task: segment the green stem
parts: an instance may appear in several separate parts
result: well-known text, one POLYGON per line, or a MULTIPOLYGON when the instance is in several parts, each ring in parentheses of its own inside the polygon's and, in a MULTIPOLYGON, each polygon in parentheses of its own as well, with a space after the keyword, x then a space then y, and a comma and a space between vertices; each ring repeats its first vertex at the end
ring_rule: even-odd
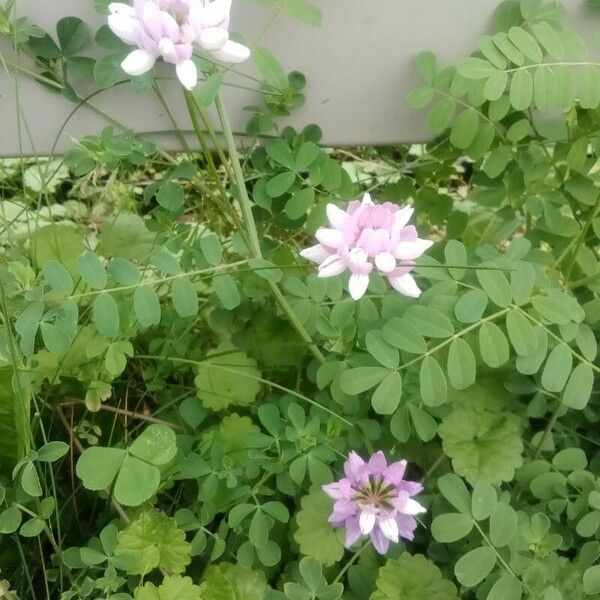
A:
POLYGON ((369 542, 365 542, 360 548, 355 551, 349 559, 333 581, 332 584, 338 583, 349 569, 358 559, 365 549, 369 546, 369 542))
MULTIPOLYGON (((225 108, 219 94, 216 99, 216 105, 229 154, 231 164, 240 199, 240 208, 248 235, 250 252, 254 258, 262 258, 262 253, 255 221, 252 212, 252 204, 246 188, 246 184, 238 154, 234 136, 225 108)), ((287 301, 276 283, 268 282, 275 299, 298 334, 308 345, 315 358, 321 363, 325 363, 325 357, 313 341, 310 335, 306 330, 287 301)))

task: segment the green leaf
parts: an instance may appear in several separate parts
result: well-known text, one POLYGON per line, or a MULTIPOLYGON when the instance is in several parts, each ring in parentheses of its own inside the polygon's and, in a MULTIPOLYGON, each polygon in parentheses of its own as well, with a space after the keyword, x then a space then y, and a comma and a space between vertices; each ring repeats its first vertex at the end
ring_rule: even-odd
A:
POLYGON ((550 296, 534 296, 531 301, 533 306, 543 318, 552 323, 560 325, 568 325, 571 321, 570 308, 568 296, 564 295, 554 294, 550 296))
POLYGON ((129 446, 128 451, 133 455, 153 465, 158 466, 166 465, 174 458, 177 451, 175 432, 168 426, 156 424, 148 425, 134 442, 129 446))
POLYGON ((520 27, 514 26, 508 32, 508 38, 523 55, 533 62, 538 63, 543 60, 543 55, 539 46, 534 37, 525 30, 520 27))
POLYGON ((300 500, 300 509, 296 516, 296 520, 298 527, 293 536, 302 554, 314 558, 326 567, 331 566, 340 560, 344 554, 343 533, 342 529, 333 529, 328 521, 332 507, 332 502, 321 489, 316 487, 300 500))
POLYGON ((176 574, 184 572, 186 567, 190 563, 191 546, 185 539, 185 532, 178 528, 175 520, 154 509, 144 511, 122 531, 118 535, 118 542, 115 552, 116 557, 126 555, 135 561, 128 571, 133 574, 145 574, 154 569, 159 568, 168 574, 176 574))
POLYGON ((453 473, 448 473, 439 478, 437 482, 437 486, 444 498, 453 505, 456 509, 465 514, 470 514, 471 498, 469 491, 462 479, 453 473))
POLYGON ((315 201, 315 191, 311 188, 304 188, 293 193, 291 199, 286 203, 284 211, 287 217, 293 220, 300 219, 306 214, 310 207, 314 205, 315 201))
POLYGON ((496 47, 491 37, 486 35, 481 37, 479 43, 479 47, 485 58, 497 68, 503 70, 507 68, 507 62, 503 54, 496 47))
POLYGON ((289 145, 285 139, 281 138, 277 138, 268 142, 265 147, 268 155, 276 162, 292 171, 295 167, 294 157, 289 145))
POLYGON ((77 258, 84 252, 83 233, 73 227, 66 225, 53 224, 37 229, 30 238, 31 254, 35 259, 36 264, 41 268, 50 261, 57 261, 67 268, 70 273, 74 273, 77 258))
POLYGON ((200 585, 200 593, 202 600, 263 600, 267 590, 266 577, 261 571, 252 571, 239 565, 233 565, 227 562, 216 565, 210 565, 203 574, 203 579, 200 585))
MULTIPOLYGON (((523 588, 520 581, 513 574, 505 574, 497 580, 491 589, 486 599, 487 600, 521 600, 523 591, 523 588)), ((552 600, 554 599, 546 591, 544 600, 552 600)), ((560 600, 562 600, 563 596, 561 594, 560 600)), ((558 600, 560 598, 556 598, 553 600, 558 600)))
POLYGON ((500 411, 478 410, 474 406, 466 407, 455 407, 451 414, 444 418, 438 429, 445 453, 451 458, 454 470, 459 475, 463 476, 471 483, 485 481, 494 484, 512 480, 516 468, 521 466, 523 446, 521 435, 521 420, 514 414, 500 411))
POLYGON ((428 356, 422 359, 419 379, 421 396, 423 401, 427 406, 434 407, 438 406, 446 402, 447 396, 447 384, 444 372, 436 358, 432 356, 428 356))
POLYGON ((581 73, 578 86, 579 105, 584 109, 590 109, 597 108, 600 103, 600 73, 596 66, 590 65, 586 65, 581 68, 581 73))
POLYGON ((38 475, 35 466, 32 462, 27 462, 22 469, 20 476, 20 482, 24 491, 31 496, 38 497, 42 495, 42 490, 38 475))
POLYGON ((470 551, 461 557, 457 562, 454 570, 457 580, 463 585, 467 587, 473 587, 480 583, 492 570, 496 563, 496 551, 491 546, 483 546, 470 551))
POLYGON ((495 323, 487 322, 482 324, 479 330, 479 344, 481 356, 485 363, 492 368, 498 368, 508 361, 510 353, 507 339, 503 331, 495 323))
POLYGON ((159 299, 152 285, 143 285, 136 288, 134 294, 134 306, 135 314, 142 327, 149 327, 160 324, 161 319, 161 308, 159 299))
POLYGON ((266 193, 272 198, 278 198, 287 192, 293 185, 296 179, 296 173, 289 171, 287 172, 281 173, 268 180, 266 184, 266 193))
POLYGON ((526 110, 532 105, 533 95, 533 79, 530 73, 525 70, 518 70, 513 76, 510 87, 510 101, 515 110, 522 111, 526 110))
POLYGON ((112 295, 106 292, 103 292, 96 297, 93 306, 93 315, 92 319, 99 333, 104 336, 110 338, 116 337, 119 331, 120 323, 118 308, 117 304, 112 295))
POLYGON ((107 281, 107 274, 104 265, 96 253, 88 251, 79 257, 77 264, 78 271, 85 283, 94 289, 100 290, 105 288, 107 281))
MULTIPOLYGON (((107 257, 116 257, 145 263, 154 248, 156 234, 148 230, 143 219, 136 214, 120 213, 116 218, 108 220, 102 225, 98 244, 96 251, 101 255, 107 257)), ((83 249, 78 253, 79 257, 83 249)))
POLYGON ((246 406, 252 404, 260 390, 260 373, 256 367, 256 361, 248 357, 246 353, 225 342, 217 348, 208 352, 206 360, 197 366, 195 382, 198 397, 206 407, 215 410, 223 410, 231 405, 246 406))
POLYGON ((171 181, 167 181, 161 185, 156 195, 157 202, 165 209, 174 212, 179 211, 184 204, 184 194, 181 186, 171 181))
POLYGON ((425 51, 418 54, 416 58, 416 62, 417 68, 423 80, 423 82, 429 86, 433 86, 436 79, 438 70, 437 61, 435 54, 429 51, 425 51))
POLYGON ((537 343, 537 339, 534 333, 533 327, 529 319, 518 310, 515 309, 508 312, 506 316, 506 322, 509 338, 516 352, 521 356, 530 356, 536 351, 537 343))
POLYGON ((427 306, 415 305, 411 305, 404 314, 404 318, 410 322, 422 335, 432 338, 440 338, 444 339, 450 337, 454 332, 454 327, 451 321, 440 312, 433 308, 427 306))
POLYGON ((421 354, 427 351, 427 345, 423 337, 413 325, 405 319, 395 317, 384 324, 381 332, 383 340, 395 347, 413 354, 421 354))
POLYGON ((272 283, 278 283, 282 277, 282 271, 271 262, 264 259, 251 259, 248 264, 251 269, 261 278, 272 283))
POLYGON ((467 536, 473 528, 474 524, 472 517, 462 513, 447 513, 435 517, 431 526, 431 533, 436 540, 443 543, 451 543, 459 540, 467 536))
POLYGON ((456 338, 450 345, 447 364, 448 375, 451 385, 456 389, 462 390, 470 386, 475 382, 476 372, 476 366, 475 357, 468 343, 463 338, 456 338))
POLYGON ((443 133, 447 129, 451 122, 456 108, 456 103, 454 99, 447 97, 445 97, 437 103, 429 113, 426 120, 426 125, 431 132, 436 135, 443 133))
POLYGON ((71 56, 80 50, 85 43, 87 35, 87 31, 85 23, 81 19, 74 17, 66 17, 59 20, 56 27, 59 43, 64 56, 71 56))
POLYGON ((62 355, 69 349, 71 344, 69 339, 65 333, 56 326, 48 323, 43 322, 40 326, 40 329, 45 347, 53 354, 62 355))
POLYGON ((565 54, 564 47, 560 34, 547 22, 541 21, 531 24, 530 26, 534 34, 547 53, 553 58, 559 61, 563 59, 565 54))
POLYGON ((437 430, 437 422, 430 414, 415 404, 411 403, 407 405, 413 425, 418 436, 423 441, 429 441, 435 437, 437 430))
POLYGON ((36 56, 51 60, 59 58, 62 56, 62 51, 48 34, 45 34, 41 37, 33 37, 29 39, 28 43, 36 56))
POLYGON ((45 444, 37 450, 37 460, 41 462, 54 462, 58 460, 68 453, 69 449, 69 445, 64 442, 58 441, 52 441, 45 444))
POLYGON ((375 582, 376 590, 371 596, 369 600, 458 600, 459 598, 456 588, 452 582, 443 578, 442 573, 437 566, 421 554, 411 555, 405 552, 398 558, 388 560, 385 565, 380 568, 375 582))
POLYGON ((86 449, 81 455, 77 462, 76 469, 76 473, 86 489, 96 491, 105 490, 111 486, 119 471, 126 455, 126 451, 118 448, 106 448, 97 446, 86 449))
POLYGON ((1 512, 0 513, 0 534, 11 534, 18 530, 22 521, 22 514, 17 506, 13 505, 13 506, 1 512))
POLYGON ((573 409, 582 410, 587 406, 592 392, 594 381, 594 373, 590 364, 584 363, 580 363, 572 372, 564 391, 563 396, 563 404, 573 409))
POLYGON ((600 593, 600 565, 594 565, 586 569, 583 575, 583 582, 584 590, 586 594, 591 595, 600 593))
POLYGON ((503 71, 497 71, 488 78, 484 86, 484 95, 487 100, 492 101, 499 100, 503 95, 508 84, 508 75, 503 71))
POLYGON ((124 78, 124 73, 120 67, 123 57, 121 53, 118 54, 108 55, 97 60, 94 65, 94 79, 99 88, 104 89, 112 87, 124 78))
POLYGON ((28 306, 18 317, 15 324, 15 328, 20 337, 19 345, 24 355, 30 357, 34 352, 36 335, 44 312, 44 304, 41 302, 34 302, 28 306))
POLYGON ((288 15, 312 26, 317 27, 322 24, 322 11, 316 6, 306 0, 283 0, 282 8, 288 15))
POLYGON ((396 348, 386 342, 383 338, 382 333, 378 330, 374 330, 367 333, 365 340, 367 350, 381 365, 390 369, 398 368, 400 359, 399 354, 396 348))
POLYGON ((340 386, 343 392, 350 395, 356 395, 364 392, 378 385, 390 373, 389 369, 381 367, 359 367, 344 371, 340 377, 340 386))
POLYGON ((198 296, 196 288, 188 276, 173 280, 172 286, 172 299, 175 310, 180 317, 185 318, 196 316, 199 309, 198 296))
POLYGON ((373 409, 377 414, 384 415, 390 415, 394 413, 399 405, 402 393, 402 378, 399 372, 392 370, 378 386, 373 394, 371 401, 373 409))
POLYGON ((415 109, 419 109, 424 107, 430 103, 435 96, 435 90, 430 87, 421 87, 411 90, 407 95, 407 103, 411 108, 415 109))
POLYGON ((260 548, 264 547, 267 543, 269 538, 269 529, 266 518, 261 509, 255 510, 255 512, 250 523, 249 534, 249 538, 251 542, 255 547, 260 548))
POLYGON ((222 86, 224 78, 224 72, 219 72, 210 75, 203 81, 200 84, 195 92, 195 96, 199 104, 204 107, 210 106, 215 100, 222 86))
POLYGON ((457 70, 459 74, 468 79, 478 80, 487 78, 497 73, 498 69, 487 60, 475 57, 469 57, 458 63, 457 70))
POLYGON ((572 369, 573 361, 573 356, 569 347, 563 343, 559 343, 552 351, 548 357, 541 378, 542 385, 547 391, 557 393, 562 391, 566 384, 572 369))
POLYGON ((478 289, 468 291, 460 297, 455 306, 455 316, 460 322, 469 324, 478 322, 482 317, 488 303, 488 297, 486 293, 478 289))
POLYGON ((567 448, 559 452, 553 457, 552 462, 553 467, 561 471, 566 471, 570 472, 587 468, 588 461, 585 452, 579 448, 572 448, 567 448))
POLYGON ((509 306, 512 300, 512 290, 509 282, 503 271, 496 270, 498 266, 493 263, 483 263, 481 267, 490 267, 487 269, 478 269, 476 273, 479 282, 485 292, 494 303, 501 307, 505 307, 509 306))
POLYGON ((493 42, 500 52, 511 62, 518 66, 522 66, 524 64, 525 58, 522 52, 515 47, 513 43, 509 39, 507 33, 503 32, 496 33, 492 38, 493 42))
POLYGON ((486 519, 489 517, 497 502, 497 497, 496 490, 488 482, 480 481, 474 485, 471 504, 471 508, 473 516, 478 521, 486 519))
POLYGON ((213 288, 220 302, 226 310, 232 310, 238 307, 241 302, 241 297, 235 280, 228 274, 224 274, 213 277, 213 288))
POLYGON ((273 54, 267 49, 261 46, 255 45, 252 50, 252 56, 257 67, 266 82, 271 86, 281 91, 286 90, 289 84, 287 76, 285 72, 273 54))
POLYGON ((450 136, 450 142, 456 147, 460 149, 466 149, 473 141, 479 125, 479 113, 471 108, 463 110, 453 124, 450 136))
POLYGON ((190 577, 184 577, 180 575, 173 575, 171 576, 165 576, 162 583, 158 587, 151 582, 147 582, 142 586, 136 588, 134 595, 134 600, 202 600, 202 598, 199 586, 195 585, 190 577))
POLYGON ((68 270, 59 262, 55 260, 51 260, 43 265, 42 272, 45 281, 54 291, 68 296, 72 294, 74 287, 72 278, 68 270))
POLYGON ((508 545, 513 539, 517 532, 517 515, 515 511, 510 505, 503 502, 499 502, 492 511, 490 517, 490 539, 494 546, 499 548, 508 545))

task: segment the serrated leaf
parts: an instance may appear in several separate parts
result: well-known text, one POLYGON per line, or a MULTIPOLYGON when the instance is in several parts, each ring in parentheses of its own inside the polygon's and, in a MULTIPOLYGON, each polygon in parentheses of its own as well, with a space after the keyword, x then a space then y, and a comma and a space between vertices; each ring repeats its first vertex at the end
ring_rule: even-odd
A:
POLYGON ((264 573, 248 569, 239 565, 234 565, 225 562, 217 565, 210 565, 203 574, 203 578, 200 587, 200 595, 203 600, 264 600, 267 589, 266 579, 264 573))
POLYGON ((151 582, 147 582, 142 586, 137 587, 134 594, 134 600, 202 600, 201 594, 199 586, 195 585, 190 577, 184 577, 180 575, 167 575, 158 587, 151 582))

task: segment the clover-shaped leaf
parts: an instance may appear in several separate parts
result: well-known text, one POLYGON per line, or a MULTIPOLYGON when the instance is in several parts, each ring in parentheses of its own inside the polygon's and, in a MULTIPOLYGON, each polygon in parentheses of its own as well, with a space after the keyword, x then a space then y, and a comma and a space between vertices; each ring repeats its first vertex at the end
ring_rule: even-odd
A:
POLYGON ((138 506, 150 498, 157 490, 160 484, 160 471, 158 467, 165 465, 173 459, 177 451, 175 433, 169 428, 163 425, 150 425, 131 445, 128 449, 93 447, 84 451, 77 463, 76 471, 83 484, 87 489, 96 491, 110 488, 114 482, 113 494, 116 500, 126 506, 138 506))

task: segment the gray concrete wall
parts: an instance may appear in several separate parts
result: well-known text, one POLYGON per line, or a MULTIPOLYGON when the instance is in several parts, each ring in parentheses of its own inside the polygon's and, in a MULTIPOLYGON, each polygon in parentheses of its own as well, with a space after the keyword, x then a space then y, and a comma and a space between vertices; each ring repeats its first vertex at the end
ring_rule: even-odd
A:
MULTIPOLYGON (((473 50, 480 35, 487 31, 498 0, 313 0, 323 11, 323 27, 314 29, 280 14, 262 36, 261 43, 272 49, 287 70, 300 70, 308 76, 307 104, 294 115, 291 123, 300 126, 314 121, 323 127, 326 142, 337 145, 374 144, 419 141, 427 138, 422 116, 406 107, 405 93, 419 83, 413 57, 422 50, 434 50, 444 62, 452 62, 473 50)), ((107 123, 87 107, 78 111, 60 134, 59 129, 75 105, 25 76, 6 72, 0 64, 0 155, 48 154, 57 140, 56 150, 60 152, 71 146, 72 140, 88 133, 98 133, 107 123), (17 104, 20 108, 21 120, 17 116, 17 104)), ((148 132, 166 148, 176 149, 180 144, 172 134, 155 132, 171 130, 171 123, 152 93, 136 94, 128 84, 102 93, 93 101, 105 111, 138 132, 148 132)), ((74 15, 83 18, 93 32, 104 22, 94 11, 92 0, 17 0, 19 13, 52 32, 56 21, 63 16, 74 15)), ((272 11, 250 0, 234 0, 233 27, 251 41, 260 36, 272 17, 272 11)), ((565 0, 572 24, 591 41, 600 21, 600 14, 589 9, 585 0, 565 0)), ((257 93, 228 88, 226 94, 236 129, 242 131, 249 115, 241 109, 258 101, 257 93)), ((166 81, 162 85, 181 129, 189 129, 178 81, 166 81)), ((232 75, 227 81, 248 85, 248 80, 232 75)), ((243 68, 247 73, 257 74, 250 60, 243 68)), ((11 56, 10 47, 0 46, 3 58, 11 56)), ((172 73, 169 69, 163 71, 167 77, 172 73)))

